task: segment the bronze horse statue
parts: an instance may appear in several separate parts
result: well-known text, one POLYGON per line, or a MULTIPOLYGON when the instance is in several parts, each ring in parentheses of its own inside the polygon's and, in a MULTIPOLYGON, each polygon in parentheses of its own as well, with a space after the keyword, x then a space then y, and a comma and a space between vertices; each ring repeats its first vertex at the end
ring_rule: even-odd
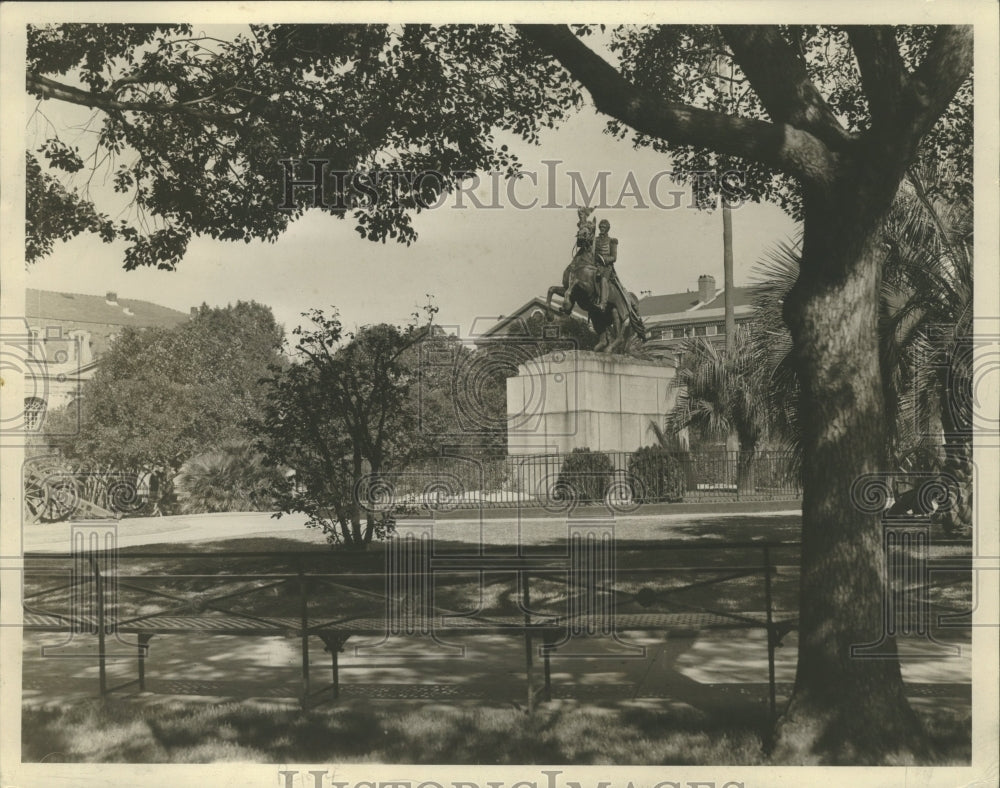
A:
MULTIPOLYGON (((563 302, 560 311, 563 315, 570 315, 577 304, 587 313, 591 324, 599 339, 594 351, 613 353, 625 353, 632 339, 646 341, 645 328, 638 314, 638 301, 633 293, 626 293, 617 281, 611 283, 606 309, 598 309, 600 298, 600 288, 597 278, 600 271, 586 234, 578 237, 574 257, 564 271, 562 285, 549 287, 547 299, 548 320, 552 321, 553 313, 551 302, 554 294, 562 296, 563 302)), ((609 268, 604 275, 608 276, 612 273, 609 268)))

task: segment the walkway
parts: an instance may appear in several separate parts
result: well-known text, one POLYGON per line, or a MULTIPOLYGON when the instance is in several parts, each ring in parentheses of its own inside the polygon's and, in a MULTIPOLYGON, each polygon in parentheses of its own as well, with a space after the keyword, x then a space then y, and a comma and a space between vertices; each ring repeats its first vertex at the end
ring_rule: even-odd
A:
MULTIPOLYGON (((732 632, 706 632, 682 637, 632 634, 625 642, 636 649, 629 652, 613 643, 600 645, 601 657, 585 658, 554 655, 552 662, 553 697, 605 702, 648 699, 694 707, 708 713, 747 703, 765 710, 767 693, 767 655, 764 631, 747 630, 734 639, 732 632)), ((299 639, 176 635, 153 638, 147 663, 147 692, 139 693, 134 685, 116 694, 150 704, 179 701, 216 703, 222 700, 261 699, 296 706, 299 687, 299 639)), ((477 701, 498 704, 523 702, 524 668, 523 642, 519 638, 482 636, 463 638, 464 652, 453 656, 415 658, 375 652, 359 657, 355 651, 376 645, 376 639, 353 639, 340 659, 342 699, 389 700, 477 701)), ((58 645, 62 635, 26 634, 23 646, 23 701, 26 706, 62 705, 95 697, 98 682, 97 663, 92 650, 75 645, 50 656, 42 656, 41 647, 58 645)), ((914 702, 968 707, 971 701, 971 644, 965 639, 960 657, 946 658, 938 648, 924 644, 908 647, 918 658, 903 661, 904 678, 914 702)), ((776 669, 779 700, 789 694, 795 673, 796 639, 793 632, 778 651, 776 669)), ((125 658, 108 663, 111 686, 135 678, 134 639, 120 646, 125 658)), ((329 681, 329 658, 316 638, 310 656, 314 688, 329 681)))
MULTIPOLYGON (((146 518, 131 518, 117 521, 119 548, 152 545, 181 545, 233 539, 264 537, 284 538, 310 544, 325 544, 325 537, 318 530, 305 527, 305 516, 288 514, 277 519, 266 513, 222 513, 146 518)), ((737 541, 764 536, 774 539, 798 540, 801 517, 798 509, 782 510, 777 503, 774 512, 734 511, 722 513, 690 512, 627 515, 614 517, 617 540, 715 539, 737 541)), ((543 518, 519 518, 515 512, 507 511, 503 517, 491 516, 479 520, 472 516, 459 517, 455 511, 435 523, 435 533, 439 539, 481 540, 489 544, 537 543, 565 537, 566 518, 554 515, 543 518)), ((68 552, 73 523, 62 522, 24 526, 21 541, 23 552, 68 552)))

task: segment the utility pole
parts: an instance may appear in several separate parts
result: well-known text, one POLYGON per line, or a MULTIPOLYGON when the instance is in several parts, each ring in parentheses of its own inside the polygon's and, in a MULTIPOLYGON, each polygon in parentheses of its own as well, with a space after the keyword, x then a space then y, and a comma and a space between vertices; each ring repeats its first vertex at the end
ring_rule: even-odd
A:
MULTIPOLYGON (((731 354, 735 347, 735 335, 736 327, 734 307, 734 274, 732 220, 731 207, 720 179, 720 195, 723 223, 723 249, 724 281, 725 347, 727 355, 731 354)), ((734 97, 733 91, 734 67, 733 63, 720 56, 716 61, 716 71, 720 78, 722 69, 728 66, 729 73, 728 80, 728 88, 730 105, 732 105, 734 97)))
POLYGON ((734 288, 732 222, 731 208, 724 192, 721 196, 723 222, 724 264, 724 297, 725 319, 725 346, 727 354, 734 352, 736 326, 734 308, 734 288))

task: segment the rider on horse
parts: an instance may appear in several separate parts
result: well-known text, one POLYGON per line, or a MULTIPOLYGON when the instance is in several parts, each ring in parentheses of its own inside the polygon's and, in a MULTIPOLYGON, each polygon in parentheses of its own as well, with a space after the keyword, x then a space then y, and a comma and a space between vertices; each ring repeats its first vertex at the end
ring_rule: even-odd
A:
POLYGON ((599 233, 594 240, 594 254, 597 265, 600 285, 600 301, 598 307, 602 311, 606 308, 609 294, 609 288, 612 281, 616 286, 620 286, 614 267, 617 257, 618 240, 609 236, 610 224, 609 220, 602 220, 599 224, 599 233))
POLYGON ((572 260, 564 271, 562 284, 549 288, 547 303, 549 310, 554 295, 562 295, 563 303, 560 311, 568 316, 578 304, 587 312, 589 321, 600 338, 595 350, 623 351, 633 339, 646 341, 646 330, 638 313, 636 297, 622 286, 613 266, 617 258, 618 239, 609 237, 610 223, 604 219, 599 224, 600 234, 595 234, 595 222, 588 218, 593 209, 579 208, 577 234, 572 260))

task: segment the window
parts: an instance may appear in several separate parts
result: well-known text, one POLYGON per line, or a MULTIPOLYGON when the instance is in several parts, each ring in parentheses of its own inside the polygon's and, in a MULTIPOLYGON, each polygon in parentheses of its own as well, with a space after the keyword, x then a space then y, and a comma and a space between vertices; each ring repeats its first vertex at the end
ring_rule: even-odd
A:
POLYGON ((45 407, 45 400, 35 397, 26 397, 24 403, 24 427, 25 431, 36 431, 40 429, 45 407))
POLYGON ((674 328, 672 332, 673 339, 680 339, 685 337, 685 328, 674 328))
POLYGON ((694 332, 695 336, 706 336, 707 332, 707 327, 704 325, 700 325, 695 327, 694 332))

